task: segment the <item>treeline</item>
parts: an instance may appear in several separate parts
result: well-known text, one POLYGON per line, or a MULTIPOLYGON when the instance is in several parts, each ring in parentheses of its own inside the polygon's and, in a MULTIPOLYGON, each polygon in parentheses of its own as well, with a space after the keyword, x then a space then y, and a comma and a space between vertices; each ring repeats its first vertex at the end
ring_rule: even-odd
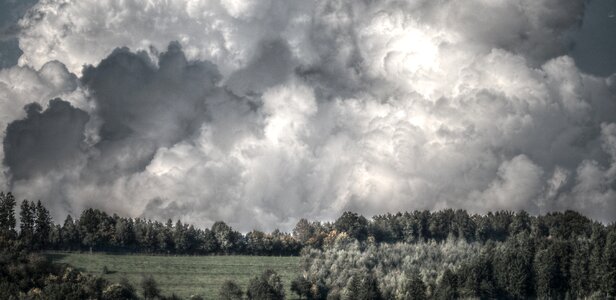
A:
POLYGON ((371 220, 352 212, 345 212, 334 222, 323 222, 301 219, 290 234, 278 230, 268 233, 256 230, 243 234, 235 230, 222 221, 215 222, 211 227, 203 229, 171 219, 164 223, 141 218, 129 218, 111 215, 96 209, 86 209, 75 220, 69 215, 61 225, 53 223, 46 208, 39 202, 21 201, 19 231, 16 230, 15 210, 16 202, 12 194, 0 193, 0 246, 7 240, 17 240, 32 250, 98 251, 204 255, 211 254, 284 255, 299 255, 302 248, 323 249, 333 244, 336 237, 342 233, 362 243, 414 243, 428 241, 442 242, 448 239, 460 239, 469 242, 505 241, 510 237, 525 232, 535 238, 551 238, 562 239, 589 238, 595 230, 606 229, 605 225, 589 219, 575 211, 556 212, 540 216, 531 216, 525 212, 498 211, 484 215, 470 214, 463 210, 419 211, 374 216, 371 220))
POLYGON ((310 222, 304 219, 300 220, 293 231, 293 235, 304 245, 314 248, 322 248, 332 243, 332 239, 339 233, 344 232, 350 237, 361 242, 369 241, 379 243, 413 243, 433 240, 439 243, 448 239, 460 239, 470 242, 505 241, 510 237, 522 232, 527 232, 535 237, 549 237, 564 239, 579 237, 590 237, 594 229, 606 227, 602 224, 573 211, 555 212, 540 216, 531 216, 525 211, 516 212, 504 211, 490 212, 485 215, 469 214, 464 210, 446 209, 434 212, 426 211, 418 211, 374 216, 371 221, 353 212, 345 212, 333 224, 316 222, 310 222))
POLYGON ((126 218, 108 214, 96 209, 85 209, 78 218, 74 219, 69 215, 62 225, 53 223, 46 208, 39 202, 22 201, 20 207, 20 221, 19 232, 16 231, 15 211, 16 201, 12 194, 0 193, 0 227, 3 231, 0 235, 0 244, 12 241, 18 242, 30 250, 96 251, 153 253, 164 254, 187 254, 196 255, 219 254, 278 255, 282 256, 299 255, 302 245, 289 234, 278 230, 268 233, 255 230, 244 235, 221 221, 214 223, 211 228, 202 229, 177 221, 169 220, 165 223, 139 218, 126 218))

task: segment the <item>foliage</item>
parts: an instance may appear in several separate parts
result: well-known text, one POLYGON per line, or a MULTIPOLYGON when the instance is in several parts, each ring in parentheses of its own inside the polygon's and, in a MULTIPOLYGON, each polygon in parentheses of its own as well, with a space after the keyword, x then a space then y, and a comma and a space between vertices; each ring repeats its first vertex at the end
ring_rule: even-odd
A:
POLYGON ((143 277, 141 284, 142 292, 145 300, 158 298, 161 294, 158 284, 150 274, 149 276, 147 276, 143 277))
POLYGON ((257 300, 276 300, 285 298, 285 294, 281 278, 274 270, 268 269, 259 276, 254 277, 248 284, 248 288, 246 294, 248 299, 257 300))
POLYGON ((220 288, 218 295, 219 295, 219 299, 224 300, 241 300, 243 296, 243 292, 236 282, 231 280, 228 280, 224 281, 220 288))
MULTIPOLYGON (((445 299, 472 298, 489 299, 494 298, 507 299, 547 298, 554 299, 598 297, 602 298, 614 296, 616 260, 616 235, 613 226, 601 229, 607 232, 604 247, 586 237, 587 231, 582 231, 578 237, 563 235, 559 239, 552 236, 533 236, 531 230, 518 230, 517 234, 502 241, 474 242, 451 238, 443 242, 432 240, 412 243, 376 244, 353 242, 335 243, 324 249, 307 250, 302 258, 302 270, 310 282, 324 282, 332 297, 344 299, 358 299, 357 291, 372 295, 378 290, 378 296, 387 299, 445 299), (597 253, 603 263, 593 263, 593 253, 597 253), (367 284, 369 276, 376 280, 376 284, 367 284)), ((370 298, 377 299, 377 295, 370 298)))

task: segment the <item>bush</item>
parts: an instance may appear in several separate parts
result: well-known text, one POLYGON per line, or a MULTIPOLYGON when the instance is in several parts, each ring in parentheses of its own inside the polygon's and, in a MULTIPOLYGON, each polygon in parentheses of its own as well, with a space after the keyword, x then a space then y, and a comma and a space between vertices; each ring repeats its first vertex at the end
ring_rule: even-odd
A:
POLYGON ((267 270, 259 276, 252 279, 249 283, 247 293, 248 299, 261 300, 270 300, 285 299, 284 290, 280 276, 272 270, 267 270))
POLYGON ((143 295, 145 299, 153 299, 160 296, 160 290, 159 290, 157 282, 155 281, 151 275, 150 276, 146 276, 142 279, 141 286, 143 291, 143 295))
POLYGON ((128 287, 120 283, 116 283, 108 286, 103 290, 102 299, 104 300, 127 299, 136 299, 136 295, 134 294, 134 290, 130 287, 128 287))
POLYGON ((301 276, 297 276, 291 283, 291 291, 295 292, 299 297, 301 300, 304 296, 307 298, 310 296, 311 284, 308 280, 301 276))
POLYGON ((219 293, 219 299, 226 300, 241 300, 243 296, 243 293, 241 289, 234 281, 230 280, 226 280, 222 285, 220 288, 219 293))

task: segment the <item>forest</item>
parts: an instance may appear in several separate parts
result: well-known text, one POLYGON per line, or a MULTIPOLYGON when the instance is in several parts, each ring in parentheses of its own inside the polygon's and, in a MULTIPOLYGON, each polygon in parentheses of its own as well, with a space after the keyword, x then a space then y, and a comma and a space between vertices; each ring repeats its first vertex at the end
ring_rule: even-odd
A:
POLYGON ((464 298, 497 299, 577 299, 581 298, 606 299, 616 297, 616 225, 594 221, 574 211, 554 212, 536 217, 525 212, 496 211, 485 214, 470 214, 464 210, 418 211, 374 216, 370 219, 353 212, 345 212, 333 222, 300 220, 291 233, 253 231, 243 234, 219 220, 209 228, 200 228, 174 220, 160 221, 111 215, 96 209, 86 209, 77 217, 68 216, 61 225, 54 223, 42 202, 20 201, 17 227, 17 202, 11 193, 0 193, 0 299, 138 299, 164 299, 152 278, 144 278, 140 292, 126 282, 112 283, 99 277, 82 274, 69 266, 54 265, 42 255, 46 251, 79 251, 168 255, 242 255, 302 256, 297 276, 290 285, 295 295, 285 295, 280 276, 271 270, 252 279, 245 292, 232 280, 221 286, 219 299, 283 299, 291 296, 303 299, 453 299, 464 298))

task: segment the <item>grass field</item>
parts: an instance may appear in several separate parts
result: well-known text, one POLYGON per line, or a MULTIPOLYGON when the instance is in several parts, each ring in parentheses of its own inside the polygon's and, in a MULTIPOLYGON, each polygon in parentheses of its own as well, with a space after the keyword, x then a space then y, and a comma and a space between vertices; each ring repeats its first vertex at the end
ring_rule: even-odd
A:
POLYGON ((293 299, 294 295, 290 291, 290 281, 298 274, 299 266, 299 257, 228 256, 158 256, 136 255, 93 254, 83 253, 47 253, 54 262, 69 264, 84 272, 103 276, 113 282, 118 282, 121 277, 125 277, 139 290, 140 281, 144 275, 151 274, 159 284, 164 295, 174 293, 186 299, 191 295, 200 295, 207 299, 216 299, 220 285, 227 279, 233 279, 245 290, 250 279, 268 268, 275 270, 282 278, 286 291, 287 299, 293 299), (109 274, 102 275, 104 265, 109 270, 109 274))

